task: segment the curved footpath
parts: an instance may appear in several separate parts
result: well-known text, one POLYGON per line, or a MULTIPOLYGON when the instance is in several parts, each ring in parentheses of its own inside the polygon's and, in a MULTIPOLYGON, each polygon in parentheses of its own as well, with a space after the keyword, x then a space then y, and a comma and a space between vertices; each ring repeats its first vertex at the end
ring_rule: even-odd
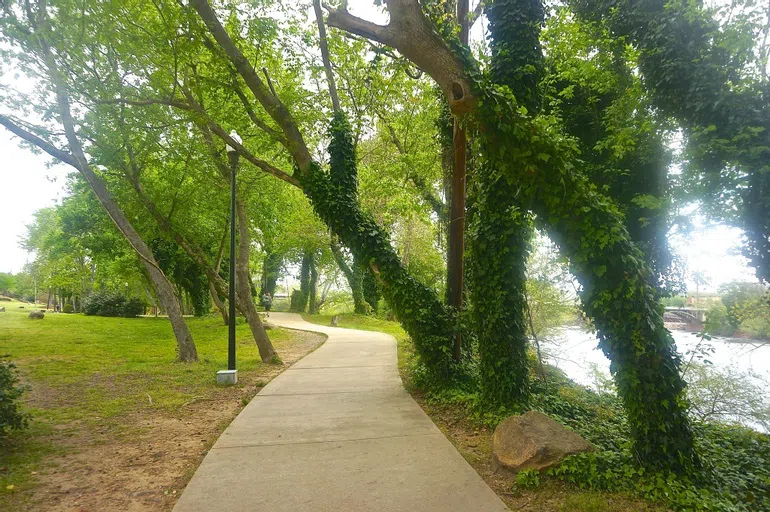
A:
POLYGON ((352 512, 365 511, 432 512, 437 511, 504 512, 509 510, 456 450, 404 389, 398 373, 395 338, 382 333, 319 326, 305 322, 298 314, 271 313, 270 322, 283 327, 319 332, 329 336, 324 344, 275 378, 251 401, 227 428, 206 456, 174 508, 174 512, 250 511, 263 512, 352 512))

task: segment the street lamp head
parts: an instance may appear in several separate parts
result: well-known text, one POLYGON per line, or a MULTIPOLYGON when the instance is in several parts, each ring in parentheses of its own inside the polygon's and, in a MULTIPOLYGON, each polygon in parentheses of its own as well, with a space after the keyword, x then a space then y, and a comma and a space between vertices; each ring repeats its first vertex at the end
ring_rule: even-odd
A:
MULTIPOLYGON (((242 140, 235 130, 232 130, 229 135, 234 140, 239 144, 241 144, 242 140)), ((232 147, 228 144, 227 146, 226 144, 226 151, 230 153, 234 152, 237 150, 236 149, 232 147)))

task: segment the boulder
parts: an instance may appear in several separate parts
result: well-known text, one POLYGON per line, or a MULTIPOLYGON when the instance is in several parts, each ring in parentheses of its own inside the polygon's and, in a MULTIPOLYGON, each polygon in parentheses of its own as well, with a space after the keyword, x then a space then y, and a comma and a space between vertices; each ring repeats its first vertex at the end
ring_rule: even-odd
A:
POLYGON ((0 307, 0 312, 5 312, 6 310, 6 308, 4 307, 0 307))
POLYGON ((33 311, 29 313, 29 319, 44 319, 45 313, 44 311, 33 311))
POLYGON ((508 417, 499 424, 493 433, 492 444, 493 458, 497 464, 514 472, 529 469, 543 470, 557 465, 567 456, 595 450, 594 446, 580 436, 544 414, 536 411, 530 411, 523 415, 508 417))

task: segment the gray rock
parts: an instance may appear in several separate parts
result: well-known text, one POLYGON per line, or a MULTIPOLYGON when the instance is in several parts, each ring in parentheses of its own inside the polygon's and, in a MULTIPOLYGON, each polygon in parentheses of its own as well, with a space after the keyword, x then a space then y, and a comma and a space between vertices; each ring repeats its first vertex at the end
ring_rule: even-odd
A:
POLYGON ((330 325, 330 326, 334 327, 338 327, 339 317, 338 315, 334 315, 331 320, 330 325))
POLYGON ((45 313, 44 311, 33 311, 29 313, 29 319, 44 319, 45 313))
POLYGON ((543 470, 557 465, 567 456, 595 450, 594 446, 577 434, 546 415, 536 411, 530 411, 523 415, 508 417, 499 424, 493 433, 492 444, 493 458, 497 464, 514 472, 529 469, 543 470))
POLYGON ((6 310, 6 308, 4 307, 0 307, 0 312, 5 312, 6 310))

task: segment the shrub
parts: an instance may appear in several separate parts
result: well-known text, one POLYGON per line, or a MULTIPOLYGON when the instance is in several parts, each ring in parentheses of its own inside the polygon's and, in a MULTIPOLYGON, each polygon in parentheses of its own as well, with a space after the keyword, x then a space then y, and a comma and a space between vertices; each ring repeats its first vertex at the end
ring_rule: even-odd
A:
POLYGON ((74 307, 73 305, 68 303, 69 304, 65 304, 62 309, 62 312, 65 313, 69 314, 74 313, 74 307))
POLYGON ((85 300, 83 304, 83 311, 87 315, 114 317, 118 316, 131 318, 143 313, 145 308, 145 304, 142 300, 135 298, 130 299, 118 292, 101 291, 92 295, 85 300))
POLYGON ((295 312, 305 312, 307 305, 308 299, 307 295, 300 290, 293 290, 291 294, 290 301, 290 311, 295 312))
POLYGON ((711 306, 707 314, 707 319, 705 325, 705 329, 709 334, 724 336, 730 336, 734 334, 736 330, 736 328, 729 319, 727 309, 722 303, 711 306))
POLYGON ((146 305, 141 299, 137 298, 131 298, 127 299, 123 308, 123 312, 121 316, 129 318, 137 317, 139 315, 144 314, 146 305))
POLYGON ((11 430, 20 430, 26 428, 28 424, 29 416, 20 411, 20 406, 19 399, 26 389, 26 387, 19 384, 19 380, 17 375, 16 366, 9 360, 7 354, 0 357, 0 437, 4 436, 11 430))

